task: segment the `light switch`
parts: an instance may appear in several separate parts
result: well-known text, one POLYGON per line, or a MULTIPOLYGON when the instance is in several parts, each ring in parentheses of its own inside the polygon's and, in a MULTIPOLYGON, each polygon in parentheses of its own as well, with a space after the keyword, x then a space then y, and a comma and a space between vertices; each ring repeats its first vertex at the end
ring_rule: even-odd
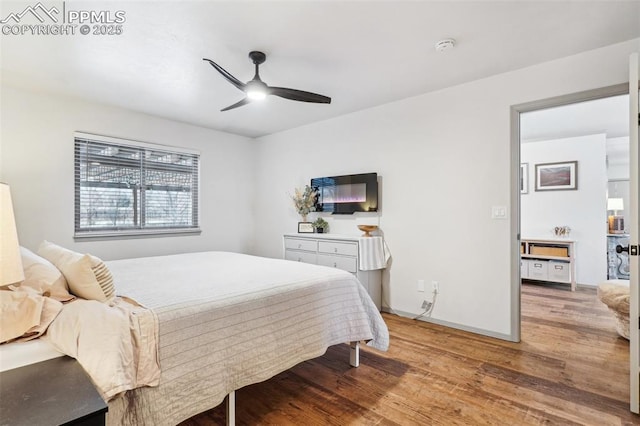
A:
POLYGON ((491 217, 493 219, 507 219, 507 207, 505 206, 492 206, 492 210, 491 217))

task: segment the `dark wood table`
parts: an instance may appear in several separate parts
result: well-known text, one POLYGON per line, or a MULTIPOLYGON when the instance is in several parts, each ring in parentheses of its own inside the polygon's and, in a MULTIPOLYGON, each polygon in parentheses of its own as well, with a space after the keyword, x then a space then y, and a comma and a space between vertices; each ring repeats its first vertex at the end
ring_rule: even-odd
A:
POLYGON ((105 417, 108 407, 95 388, 85 371, 75 359, 64 356, 2 372, 0 376, 0 425, 83 425, 92 426, 105 424, 105 417))

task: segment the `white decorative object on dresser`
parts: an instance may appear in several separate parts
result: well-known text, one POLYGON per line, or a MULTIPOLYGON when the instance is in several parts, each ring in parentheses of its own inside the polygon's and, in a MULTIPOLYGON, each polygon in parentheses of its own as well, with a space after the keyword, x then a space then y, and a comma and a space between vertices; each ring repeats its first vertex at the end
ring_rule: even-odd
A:
POLYGON ((381 236, 366 237, 320 234, 303 235, 299 234, 285 234, 283 238, 284 244, 284 259, 320 265, 342 269, 355 275, 368 292, 377 308, 381 310, 381 285, 382 275, 381 270, 385 268, 390 255, 381 236))
POLYGON ((521 241, 521 278, 525 279, 567 283, 571 285, 571 291, 575 291, 576 285, 575 250, 575 241, 564 238, 537 239, 523 238, 521 241))

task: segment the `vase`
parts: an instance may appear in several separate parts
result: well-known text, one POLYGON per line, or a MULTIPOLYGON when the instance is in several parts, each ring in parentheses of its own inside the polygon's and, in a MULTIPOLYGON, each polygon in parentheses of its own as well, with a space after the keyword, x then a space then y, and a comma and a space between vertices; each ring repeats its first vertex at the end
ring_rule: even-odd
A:
POLYGON ((307 215, 301 215, 302 221, 303 222, 307 222, 307 215))

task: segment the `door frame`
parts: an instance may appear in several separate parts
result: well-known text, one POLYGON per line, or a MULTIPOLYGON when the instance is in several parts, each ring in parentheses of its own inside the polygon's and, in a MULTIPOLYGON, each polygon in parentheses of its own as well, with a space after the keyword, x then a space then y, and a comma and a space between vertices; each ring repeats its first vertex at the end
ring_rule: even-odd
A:
POLYGON ((521 306, 520 243, 521 239, 520 230, 521 221, 520 190, 520 165, 521 161, 520 148, 521 144, 520 137, 520 114, 528 112, 621 95, 629 93, 629 83, 624 83, 615 85, 524 103, 511 106, 510 110, 511 132, 511 199, 510 214, 512 219, 510 225, 511 281, 511 328, 510 341, 521 342, 521 306))
POLYGON ((639 214, 638 185, 639 181, 638 134, 640 127, 639 101, 640 65, 639 52, 635 52, 630 55, 629 62, 629 105, 630 133, 629 137, 630 147, 630 228, 630 250, 629 254, 630 278, 629 286, 630 290, 630 328, 629 332, 630 348, 629 360, 630 364, 630 410, 635 413, 640 413, 640 351, 639 347, 640 339, 640 323, 635 319, 639 317, 639 300, 638 287, 639 263, 638 256, 633 255, 633 245, 638 246, 639 231, 639 214))

